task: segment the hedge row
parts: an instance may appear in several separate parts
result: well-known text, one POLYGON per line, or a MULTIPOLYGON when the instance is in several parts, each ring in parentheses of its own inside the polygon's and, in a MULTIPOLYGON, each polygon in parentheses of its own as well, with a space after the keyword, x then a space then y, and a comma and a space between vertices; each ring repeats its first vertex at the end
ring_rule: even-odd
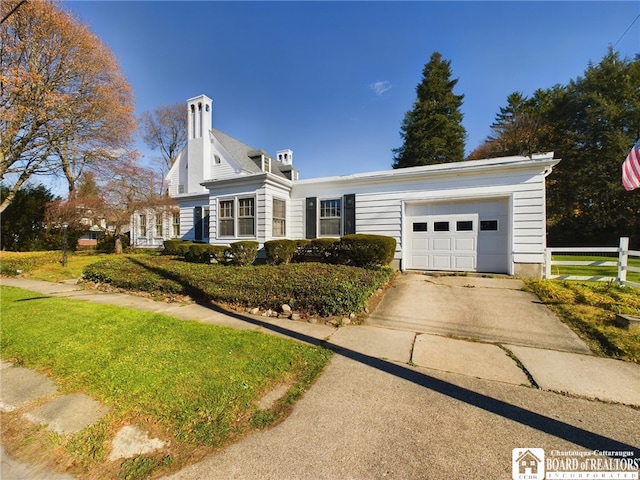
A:
MULTIPOLYGON (((287 239, 267 241, 264 245, 267 263, 273 265, 286 264, 294 262, 316 262, 348 265, 366 268, 378 268, 390 264, 394 257, 396 242, 394 238, 379 235, 355 234, 344 236, 339 239, 321 238, 310 240, 291 240, 287 239)), ((239 265, 252 265, 256 258, 259 244, 254 241, 242 241, 233 243, 229 246, 223 246, 185 242, 178 240, 168 240, 163 243, 165 254, 180 256, 189 262, 200 263, 229 263, 239 265)))
POLYGON ((307 261, 342 264, 366 268, 377 268, 388 265, 392 262, 395 254, 396 242, 394 238, 385 236, 364 234, 345 235, 339 239, 330 239, 322 238, 310 240, 276 240, 265 242, 265 248, 268 264, 274 264, 307 261))
POLYGON ((86 267, 82 276, 87 280, 110 284, 114 287, 157 294, 184 294, 200 300, 205 300, 245 307, 261 307, 267 309, 279 310, 284 303, 288 304, 298 312, 326 316, 346 314, 364 310, 371 295, 393 277, 393 270, 386 268, 374 270, 340 265, 314 263, 279 265, 246 266, 230 268, 183 262, 170 257, 125 256, 109 258, 86 267))
POLYGON ((243 241, 235 242, 228 246, 186 242, 179 240, 165 240, 164 245, 164 253, 168 255, 182 256, 186 261, 194 263, 212 263, 241 265, 249 265, 253 264, 257 256, 259 244, 254 241, 243 241))

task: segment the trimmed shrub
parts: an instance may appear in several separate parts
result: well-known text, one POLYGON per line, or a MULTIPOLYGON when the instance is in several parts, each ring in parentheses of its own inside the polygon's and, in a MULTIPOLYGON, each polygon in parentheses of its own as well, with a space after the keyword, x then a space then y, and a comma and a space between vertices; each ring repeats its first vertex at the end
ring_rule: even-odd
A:
POLYGON ((189 262, 196 263, 211 263, 212 251, 211 253, 210 245, 206 244, 194 244, 196 243, 190 245, 187 251, 184 256, 185 260, 189 262))
POLYGON ((282 239, 280 240, 274 240, 265 242, 264 247, 266 255, 266 259, 267 263, 272 265, 287 264, 291 262, 299 247, 299 242, 295 240, 282 239))
POLYGON ((188 242, 183 241, 183 242, 177 245, 175 250, 176 252, 175 254, 179 256, 186 257, 188 253, 190 248, 190 247, 195 244, 191 242, 186 241, 188 242))
POLYGON ((240 241, 229 244, 231 245, 226 249, 225 254, 232 264, 236 265, 245 266, 253 264, 257 256, 259 245, 259 243, 255 241, 240 241))
POLYGON ((209 245, 211 254, 212 263, 224 264, 228 262, 228 257, 227 259, 226 253, 230 246, 220 245, 209 245))
POLYGON ((388 265, 392 262, 395 254, 396 242, 394 238, 386 236, 365 234, 353 234, 344 236, 340 239, 340 253, 349 259, 349 264, 357 267, 368 268, 376 268, 388 265))
POLYGON ((164 249, 163 253, 167 255, 179 255, 179 246, 184 243, 182 240, 175 239, 173 240, 164 240, 164 249))
POLYGON ((338 248, 341 240, 334 238, 317 238, 309 241, 305 241, 301 245, 295 257, 297 262, 309 262, 332 263, 345 263, 340 261, 340 253, 338 248))

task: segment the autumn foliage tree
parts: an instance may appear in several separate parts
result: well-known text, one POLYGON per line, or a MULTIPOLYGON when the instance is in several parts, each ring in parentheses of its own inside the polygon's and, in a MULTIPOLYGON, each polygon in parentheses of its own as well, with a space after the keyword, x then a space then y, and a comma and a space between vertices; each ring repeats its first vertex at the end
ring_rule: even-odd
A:
MULTIPOLYGON (((111 169, 131 143, 136 126, 131 88, 119 69, 118 63, 110 51, 88 28, 62 9, 52 0, 23 3, 5 22, 0 31, 0 179, 10 190, 0 206, 0 212, 4 211, 20 188, 34 175, 64 175, 68 183, 70 199, 75 197, 77 181, 86 170, 103 168, 111 169)), ((4 0, 0 5, 0 14, 4 15, 16 6, 18 0, 4 0)))

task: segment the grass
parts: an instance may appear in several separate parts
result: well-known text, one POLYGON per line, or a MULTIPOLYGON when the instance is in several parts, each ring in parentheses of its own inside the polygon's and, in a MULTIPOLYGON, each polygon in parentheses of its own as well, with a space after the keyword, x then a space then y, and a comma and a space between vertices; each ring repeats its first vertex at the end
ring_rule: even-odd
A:
POLYGON ((166 316, 111 306, 44 296, 12 287, 1 287, 2 303, 1 345, 3 358, 46 373, 53 377, 63 392, 81 391, 104 403, 111 410, 108 419, 67 440, 57 439, 64 451, 65 463, 71 465, 71 471, 89 478, 142 478, 156 469, 167 471, 182 465, 197 452, 209 451, 232 441, 258 425, 265 426, 277 421, 314 380, 331 357, 328 350, 253 331, 243 331, 179 320, 166 316), (120 467, 105 459, 108 443, 120 425, 137 424, 170 442, 170 447, 159 458, 132 460, 120 467), (288 393, 265 414, 255 404, 272 387, 283 383, 292 385, 288 393), (120 468, 130 472, 143 472, 129 475, 120 468))
POLYGON ((69 253, 67 257, 67 265, 63 267, 61 263, 62 255, 61 251, 35 252, 14 252, 0 251, 0 274, 11 276, 18 274, 26 276, 31 279, 56 282, 77 278, 81 278, 83 269, 89 265, 107 257, 107 254, 99 254, 92 252, 85 252, 69 253))
POLYGON ((527 287, 533 292, 584 340, 596 354, 632 362, 640 363, 640 329, 624 329, 615 326, 614 321, 616 313, 640 316, 640 290, 632 287, 620 287, 612 283, 600 282, 586 282, 551 280, 531 280, 526 281, 527 287))

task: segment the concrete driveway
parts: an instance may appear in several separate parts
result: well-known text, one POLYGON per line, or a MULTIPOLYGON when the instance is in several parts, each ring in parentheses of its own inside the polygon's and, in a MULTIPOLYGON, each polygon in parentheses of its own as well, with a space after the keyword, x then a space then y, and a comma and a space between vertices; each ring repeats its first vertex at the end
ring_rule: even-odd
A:
POLYGON ((486 278, 471 276, 437 276, 418 273, 408 273, 399 276, 395 285, 386 295, 376 310, 367 320, 367 324, 383 327, 493 343, 505 344, 576 353, 590 354, 588 347, 544 305, 538 299, 534 294, 522 291, 523 283, 519 280, 511 278, 486 278))

